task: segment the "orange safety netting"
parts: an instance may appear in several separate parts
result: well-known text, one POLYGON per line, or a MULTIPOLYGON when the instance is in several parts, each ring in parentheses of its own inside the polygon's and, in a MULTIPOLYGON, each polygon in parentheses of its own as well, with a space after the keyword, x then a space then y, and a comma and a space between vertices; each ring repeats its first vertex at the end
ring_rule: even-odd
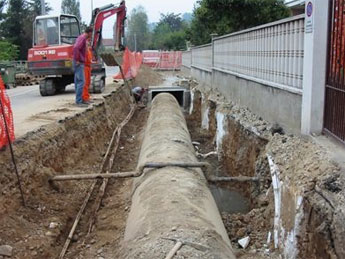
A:
POLYGON ((147 65, 153 68, 160 70, 177 70, 181 69, 182 63, 182 52, 180 51, 160 51, 150 50, 146 50, 144 51, 143 52, 143 64, 147 65))
MULTIPOLYGON (((142 54, 138 52, 131 52, 127 47, 124 52, 122 68, 125 78, 128 79, 135 78, 137 75, 140 68, 142 64, 143 58, 142 54)), ((114 76, 114 79, 122 79, 122 77, 121 73, 119 73, 114 76)))
POLYGON ((0 109, 0 148, 8 144, 8 138, 6 129, 5 124, 5 119, 7 124, 9 135, 11 142, 13 142, 15 138, 14 133, 13 117, 12 112, 10 100, 6 93, 5 87, 2 79, 0 76, 0 102, 1 100, 0 109), (2 108, 4 109, 1 109, 1 103, 2 104, 2 108))

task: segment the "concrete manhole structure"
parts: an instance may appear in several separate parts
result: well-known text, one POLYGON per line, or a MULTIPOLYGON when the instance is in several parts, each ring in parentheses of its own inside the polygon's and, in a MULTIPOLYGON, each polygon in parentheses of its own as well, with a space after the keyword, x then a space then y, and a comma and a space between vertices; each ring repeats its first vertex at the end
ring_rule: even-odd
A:
POLYGON ((168 93, 174 96, 177 100, 178 104, 186 110, 189 108, 190 104, 190 91, 189 89, 185 87, 175 86, 150 86, 148 90, 148 101, 150 104, 155 97, 155 96, 161 93, 168 93))

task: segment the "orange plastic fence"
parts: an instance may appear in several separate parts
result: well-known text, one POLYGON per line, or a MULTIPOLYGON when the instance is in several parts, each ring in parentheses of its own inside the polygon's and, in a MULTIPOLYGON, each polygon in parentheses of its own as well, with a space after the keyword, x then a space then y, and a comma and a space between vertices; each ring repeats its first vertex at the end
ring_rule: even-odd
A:
POLYGON ((13 118, 10 100, 6 93, 5 87, 2 79, 0 76, 0 100, 3 108, 3 112, 0 105, 0 148, 8 144, 8 138, 6 129, 5 124, 5 119, 6 121, 10 138, 11 142, 13 142, 15 138, 14 133, 14 129, 13 118))
POLYGON ((182 61, 182 52, 180 51, 164 51, 147 50, 143 51, 143 64, 147 65, 153 68, 161 70, 177 70, 181 69, 182 61))
MULTIPOLYGON (((140 68, 142 64, 143 58, 142 54, 138 52, 132 52, 127 48, 126 47, 124 54, 122 68, 125 78, 128 79, 135 78, 137 75, 140 68)), ((122 75, 119 73, 114 76, 114 79, 122 79, 122 75)))

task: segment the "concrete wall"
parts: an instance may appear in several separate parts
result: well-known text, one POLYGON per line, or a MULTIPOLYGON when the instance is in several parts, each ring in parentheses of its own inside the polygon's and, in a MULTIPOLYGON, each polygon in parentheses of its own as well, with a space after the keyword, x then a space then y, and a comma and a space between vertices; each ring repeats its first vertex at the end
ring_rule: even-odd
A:
POLYGON ((191 76, 198 80, 206 90, 217 89, 228 100, 236 103, 243 107, 247 107, 256 114, 273 123, 277 123, 290 132, 301 133, 301 118, 303 85, 304 35, 304 15, 292 17, 216 38, 213 38, 212 43, 192 48, 191 52, 183 52, 183 65, 190 68, 191 76))
POLYGON ((298 133, 300 131, 301 121, 301 109, 302 97, 299 93, 294 93, 284 90, 241 78, 230 74, 217 71, 213 71, 213 85, 225 98, 234 102, 241 106, 246 106, 254 113, 273 123, 278 123, 284 128, 289 130, 289 131, 298 133))
POLYGON ((301 129, 302 92, 287 88, 287 89, 272 86, 264 82, 251 80, 228 73, 215 70, 209 71, 193 67, 191 69, 184 67, 184 72, 189 74, 201 83, 206 90, 217 89, 227 100, 232 101, 241 106, 248 107, 251 111, 272 123, 277 123, 289 132, 299 134, 301 129))
POLYGON ((193 77, 203 84, 204 84, 208 86, 212 86, 212 72, 211 70, 201 69, 193 66, 192 68, 191 66, 190 72, 193 77))
POLYGON ((294 133, 311 134, 322 134, 324 124, 325 82, 327 67, 327 48, 329 12, 329 1, 319 0, 308 0, 309 10, 306 14, 292 17, 212 39, 212 44, 194 47, 191 52, 185 53, 185 62, 191 69, 191 75, 203 85, 218 89, 228 100, 248 108, 258 115, 273 123, 278 123, 286 129, 294 133))
POLYGON ((189 75, 191 74, 191 69, 192 68, 188 67, 182 65, 181 68, 181 70, 182 74, 189 75))
POLYGON ((327 36, 328 34, 329 9, 329 1, 319 0, 313 0, 307 2, 313 6, 313 11, 310 15, 306 14, 305 45, 303 80, 303 99, 302 122, 302 134, 321 134, 324 124, 325 91, 327 67, 327 45, 329 40, 327 36))

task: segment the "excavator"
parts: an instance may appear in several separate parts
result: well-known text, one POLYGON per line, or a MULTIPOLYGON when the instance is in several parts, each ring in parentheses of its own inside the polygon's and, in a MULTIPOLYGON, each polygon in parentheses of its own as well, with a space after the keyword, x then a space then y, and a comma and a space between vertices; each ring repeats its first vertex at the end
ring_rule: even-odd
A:
MULTIPOLYGON (((65 91, 66 86, 74 82, 73 55, 73 46, 78 36, 82 33, 81 30, 80 22, 76 16, 64 14, 58 15, 49 15, 37 16, 33 24, 34 28, 33 46, 28 53, 28 68, 31 74, 45 76, 44 80, 40 81, 39 89, 42 96, 51 96, 65 91)), ((121 65, 121 59, 124 48, 123 44, 124 32, 124 22, 126 18, 126 6, 124 0, 118 5, 110 4, 93 10, 92 17, 90 25, 93 29, 91 44, 93 53, 91 85, 89 90, 93 93, 100 93, 104 91, 105 85, 105 71, 104 62, 108 65, 121 65), (117 14, 115 28, 116 31, 114 51, 110 53, 101 53, 102 39, 102 28, 104 20, 116 14, 117 14)))

